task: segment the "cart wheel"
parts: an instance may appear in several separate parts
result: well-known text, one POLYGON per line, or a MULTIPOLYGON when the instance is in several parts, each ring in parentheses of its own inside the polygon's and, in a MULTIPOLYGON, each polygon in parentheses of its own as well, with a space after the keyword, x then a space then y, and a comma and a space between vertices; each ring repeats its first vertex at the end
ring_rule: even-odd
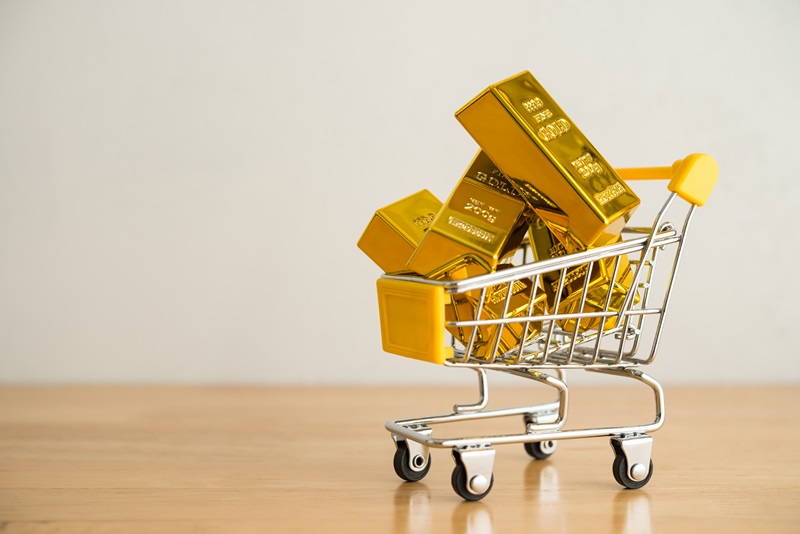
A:
POLYGON ((557 442, 552 440, 547 440, 539 442, 528 442, 524 443, 525 450, 529 455, 538 460, 544 460, 550 457, 555 451, 557 446, 557 442))
POLYGON ((407 443, 404 441, 397 441, 397 449, 394 456, 393 464, 396 474, 401 478, 409 482, 415 482, 424 478, 430 470, 431 462, 430 453, 426 459, 421 456, 416 456, 411 460, 407 443))
POLYGON ((615 457, 612 468, 613 476, 618 483, 628 489, 638 489, 646 485, 652 476, 653 472, 653 463, 650 459, 649 470, 645 478, 637 481, 632 479, 629 475, 628 463, 624 454, 620 452, 615 457))
POLYGON ((478 494, 472 493, 468 487, 466 468, 460 460, 456 460, 456 465, 452 473, 451 480, 452 487, 457 494, 467 501, 478 501, 485 497, 491 490, 493 486, 494 476, 492 475, 487 488, 482 493, 478 494))

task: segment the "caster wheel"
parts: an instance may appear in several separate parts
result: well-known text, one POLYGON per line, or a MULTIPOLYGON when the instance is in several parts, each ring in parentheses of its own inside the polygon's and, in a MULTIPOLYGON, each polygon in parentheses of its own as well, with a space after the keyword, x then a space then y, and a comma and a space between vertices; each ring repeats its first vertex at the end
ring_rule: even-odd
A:
MULTIPOLYGON (((649 465, 649 470, 646 476, 640 480, 635 480, 630 477, 628 464, 627 460, 623 454, 617 454, 613 463, 612 470, 615 480, 621 485, 629 489, 638 489, 646 485, 652 476, 653 472, 653 463, 651 459, 649 465)), ((640 464, 640 469, 644 466, 640 464)))
POLYGON ((409 482, 415 482, 424 478, 430 470, 431 462, 430 454, 426 459, 419 455, 411 458, 407 443, 404 441, 397 441, 397 449, 394 456, 393 464, 395 472, 400 478, 409 482))
MULTIPOLYGON (((493 486, 494 476, 492 475, 487 487, 482 493, 476 494, 471 492, 468 486, 467 475, 465 467, 461 462, 457 461, 451 477, 451 483, 454 490, 457 494, 467 501, 477 501, 485 497, 491 490, 493 486)), ((485 480, 480 481, 473 481, 473 485, 485 484, 485 480)), ((482 477, 474 477, 477 478, 484 478, 482 477)))
POLYGON ((557 446, 557 442, 552 440, 545 440, 547 441, 535 442, 530 442, 524 443, 525 451, 532 457, 538 460, 544 460, 550 457, 555 451, 557 446))

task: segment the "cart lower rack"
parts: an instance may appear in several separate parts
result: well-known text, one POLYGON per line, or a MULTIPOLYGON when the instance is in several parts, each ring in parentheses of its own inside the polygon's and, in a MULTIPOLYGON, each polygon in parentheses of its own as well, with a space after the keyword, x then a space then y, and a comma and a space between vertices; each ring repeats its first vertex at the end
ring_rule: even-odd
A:
POLYGON ((618 171, 627 180, 669 178, 669 196, 650 229, 626 229, 628 238, 617 243, 545 261, 528 263, 524 256, 521 265, 497 272, 448 283, 388 274, 377 280, 383 347, 388 352, 454 367, 474 369, 479 377, 479 401, 473 404, 455 405, 451 414, 392 420, 385 424, 396 446, 394 468, 399 477, 410 482, 421 480, 431 468, 429 448, 451 448, 455 464, 451 479, 454 490, 467 501, 483 499, 493 487, 494 445, 521 443, 533 458, 542 460, 554 453, 558 440, 609 436, 615 456, 612 469, 616 482, 632 490, 646 485, 653 474, 651 434, 664 423, 665 405, 663 390, 657 381, 638 369, 655 359, 681 254, 694 209, 704 204, 717 180, 717 166, 711 157, 695 153, 669 168, 631 169, 618 171), (653 391, 654 420, 633 426, 567 429, 569 390, 563 375, 570 370, 580 370, 639 381, 653 391), (523 377, 556 389, 556 400, 546 404, 488 410, 488 374, 490 370, 523 377), (520 433, 484 436, 440 437, 433 432, 435 425, 522 415, 525 428, 520 433), (445 307, 463 295, 473 295, 475 304, 472 317, 445 317, 445 307), (665 220, 678 196, 687 202, 680 229, 665 220), (580 271, 584 287, 568 301, 560 299, 571 275, 580 271), (519 295, 522 287, 529 288, 527 309, 515 314, 507 314, 513 295, 519 295), (537 290, 546 284, 553 288, 554 305, 537 307, 537 290), (610 271, 610 283, 591 288, 592 271, 603 266, 610 271), (613 283, 624 268, 630 271, 629 285, 620 288, 613 283), (459 337, 464 343, 446 343, 445 330, 467 333, 459 337), (485 313, 490 305, 503 307, 500 314, 485 313), (489 329, 494 333, 478 344, 477 340, 489 329))

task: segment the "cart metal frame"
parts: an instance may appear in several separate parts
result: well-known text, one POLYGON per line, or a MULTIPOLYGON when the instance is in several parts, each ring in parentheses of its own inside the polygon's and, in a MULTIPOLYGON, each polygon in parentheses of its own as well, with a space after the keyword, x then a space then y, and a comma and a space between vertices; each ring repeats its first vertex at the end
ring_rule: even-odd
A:
MULTIPOLYGON (((529 454, 537 459, 545 459, 553 453, 559 440, 601 437, 609 437, 615 457, 612 468, 614 477, 623 487, 634 489, 645 486, 653 474, 651 434, 664 424, 665 404, 663 387, 654 379, 637 368, 653 362, 656 356, 671 295, 686 238, 695 209, 704 202, 685 195, 674 176, 669 188, 671 193, 657 215, 651 228, 626 228, 627 234, 634 236, 617 243, 545 261, 528 262, 529 249, 525 251, 521 265, 501 271, 454 282, 442 282, 404 276, 383 275, 387 278, 441 286, 448 295, 480 291, 480 298, 473 319, 448 322, 440 326, 471 328, 472 334, 465 346, 454 347, 453 356, 445 361, 447 367, 473 369, 478 375, 479 398, 476 403, 454 405, 453 413, 388 421, 385 426, 396 445, 394 468, 400 477, 408 481, 421 480, 430 470, 430 448, 450 448, 456 465, 451 478, 454 490, 465 500, 480 500, 493 488, 494 445, 522 443, 529 454), (634 425, 579 429, 565 428, 568 414, 569 389, 564 378, 564 371, 580 370, 634 380, 650 388, 654 402, 654 417, 652 421, 634 425), (558 275, 559 284, 555 295, 561 295, 567 271, 583 265, 587 268, 581 299, 580 313, 558 313, 560 300, 557 296, 551 313, 535 314, 532 294, 527 316, 492 319, 481 318, 488 288, 507 283, 504 312, 508 310, 514 282, 525 279, 536 288, 544 275, 558 275), (489 395, 488 370, 526 378, 556 389, 556 401, 537 405, 487 410, 489 395), (609 290, 603 311, 583 312, 593 262, 614 260, 613 281, 616 277, 622 256, 628 256, 634 279, 619 310, 610 309, 611 294, 609 290), (433 427, 441 424, 522 415, 525 432, 498 435, 455 437, 434 436, 433 427), (504 353, 499 353, 499 334, 488 357, 475 357, 473 348, 478 327, 492 325, 502 329, 512 323, 524 323, 523 343, 504 353), (663 286, 663 299, 655 303, 654 287, 656 267, 665 261, 665 251, 671 252, 671 269, 663 286), (680 231, 665 219, 677 196, 688 202, 680 231), (602 318, 597 329, 580 331, 581 321, 602 318), (531 340, 526 334, 533 323, 541 323, 540 333, 531 340), (561 330, 559 323, 569 319, 576 324, 570 331, 561 330), (645 321, 656 320, 655 329, 645 336, 645 321), (649 350, 639 350, 649 343, 649 350)), ((645 178, 665 178, 664 172, 645 178)), ((714 163, 714 175, 708 193, 716 180, 716 167, 714 163)))

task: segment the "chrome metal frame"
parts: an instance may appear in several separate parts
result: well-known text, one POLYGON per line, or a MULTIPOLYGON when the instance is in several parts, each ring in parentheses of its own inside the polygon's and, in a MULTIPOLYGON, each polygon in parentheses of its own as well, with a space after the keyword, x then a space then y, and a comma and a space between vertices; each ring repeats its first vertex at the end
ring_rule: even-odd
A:
MULTIPOLYGON (((444 364, 449 367, 471 368, 478 373, 479 399, 476 403, 455 405, 451 414, 393 420, 384 425, 396 442, 405 440, 418 443, 426 455, 429 448, 451 448, 470 476, 469 491, 477 494, 488 486, 494 454, 492 445, 610 436, 616 453, 625 457, 629 467, 627 477, 635 483, 649 479, 649 459, 652 440, 647 434, 658 430, 664 422, 665 406, 663 389, 655 379, 636 368, 654 362, 683 247, 695 207, 689 204, 680 233, 672 224, 663 222, 676 197, 672 192, 649 230, 626 229, 629 233, 644 234, 613 244, 558 258, 524 264, 497 272, 453 282, 441 282, 415 278, 419 283, 441 285, 448 294, 481 292, 474 319, 449 322, 442 326, 472 328, 472 334, 464 347, 454 347, 454 356, 444 364), (569 389, 564 379, 564 371, 579 369, 638 381, 650 388, 654 396, 654 420, 634 425, 596 428, 566 429, 569 389), (526 279, 536 289, 545 274, 559 279, 553 313, 534 314, 535 289, 526 316, 494 319, 482 317, 487 288, 507 283, 504 311, 508 309, 514 282, 526 279), (538 405, 486 410, 489 398, 487 369, 526 378, 553 388, 557 391, 556 401, 538 405), (612 280, 616 279, 622 255, 628 255, 633 274, 633 281, 622 306, 616 311, 610 308, 611 294, 609 290, 603 311, 583 312, 593 261, 614 259, 612 280), (525 431, 520 433, 469 437, 435 437, 430 425, 524 415, 525 431), (502 354, 498 351, 499 335, 488 357, 478 359, 473 352, 476 334, 480 326, 497 325, 502 329, 513 323, 524 323, 522 339, 527 341, 502 354), (586 264, 587 273, 581 296, 580 313, 558 313, 567 270, 586 264), (654 273, 667 248, 673 252, 671 270, 665 283, 663 301, 654 304, 654 273), (598 328, 580 333, 580 321, 602 319, 598 328), (658 318, 653 333, 644 338, 645 324, 653 316, 658 318), (572 319, 576 324, 568 333, 556 323, 572 319), (528 340, 528 329, 537 324, 540 333, 528 340), (651 345, 644 355, 638 354, 645 341, 651 345), (605 328, 610 318, 614 326, 605 328)), ((523 261, 532 256, 526 249, 523 261)), ((384 275, 388 278, 410 278, 384 275)))

